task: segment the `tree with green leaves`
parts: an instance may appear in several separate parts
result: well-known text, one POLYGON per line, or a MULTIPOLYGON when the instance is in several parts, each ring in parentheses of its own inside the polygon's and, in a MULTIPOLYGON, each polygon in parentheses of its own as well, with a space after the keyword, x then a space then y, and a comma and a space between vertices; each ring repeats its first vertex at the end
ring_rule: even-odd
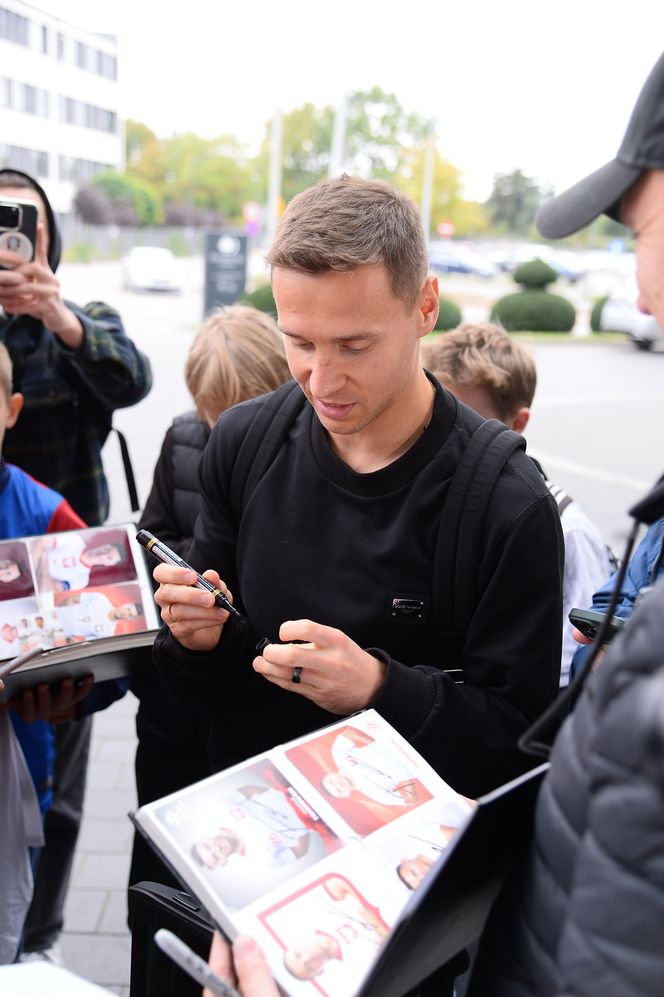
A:
POLYGON ((106 171, 95 176, 89 185, 104 195, 110 207, 112 220, 117 224, 134 225, 151 225, 160 224, 163 220, 163 204, 157 190, 150 184, 136 177, 111 171, 106 171))
POLYGON ((494 176, 493 189, 486 203, 486 208, 492 225, 502 232, 527 235, 532 227, 536 213, 541 202, 548 197, 548 192, 541 190, 533 179, 523 174, 519 168, 509 173, 499 173, 494 176))

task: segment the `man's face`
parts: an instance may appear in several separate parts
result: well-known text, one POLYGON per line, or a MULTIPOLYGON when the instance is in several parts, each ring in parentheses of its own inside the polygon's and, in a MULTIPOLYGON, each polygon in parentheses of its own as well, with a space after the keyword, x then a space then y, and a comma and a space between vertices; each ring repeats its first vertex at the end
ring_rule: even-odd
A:
POLYGON ((136 619, 139 614, 136 605, 131 603, 116 606, 114 613, 115 619, 124 619, 128 620, 132 619, 136 619))
POLYGON ((9 583, 19 578, 20 576, 20 568, 18 564, 15 560, 8 558, 0 560, 0 582, 5 583, 9 583))
POLYGON ((196 847, 197 853, 200 859, 206 867, 211 869, 224 864, 233 851, 232 844, 226 836, 222 835, 217 835, 202 839, 197 843, 196 847))
POLYGON ((338 957, 338 951, 334 940, 322 933, 317 933, 301 945, 292 946, 287 951, 285 957, 286 965, 290 972, 299 979, 305 980, 314 978, 322 972, 326 964, 331 958, 338 957))
POLYGON ((623 200, 621 211, 621 219, 633 232, 636 238, 637 278, 639 289, 638 306, 643 313, 654 315, 660 326, 664 329, 664 170, 651 170, 644 174, 623 200))
POLYGON ((423 881, 433 864, 433 861, 424 855, 418 855, 414 857, 405 859, 399 864, 399 872, 402 879, 411 890, 415 890, 423 881))
POLYGON ((350 778, 340 772, 330 772, 325 775, 322 780, 323 787, 328 794, 336 798, 343 798, 348 797, 353 790, 354 786, 350 778))
MULTIPOLYGON (((345 273, 332 271, 314 275, 278 268, 273 271, 273 290, 278 309, 280 328, 284 334, 286 355, 291 371, 314 408, 321 423, 331 435, 345 436, 359 433, 371 426, 389 436, 391 431, 399 431, 403 414, 412 404, 410 390, 419 369, 419 339, 430 330, 423 327, 422 301, 410 309, 393 294, 384 265, 370 264, 345 273)), ((437 300, 435 278, 428 278, 423 291, 425 313, 437 300)))
POLYGON ((85 562, 89 565, 95 565, 111 567, 118 564, 121 558, 117 547, 111 544, 106 544, 98 547, 85 549, 84 558, 85 562))

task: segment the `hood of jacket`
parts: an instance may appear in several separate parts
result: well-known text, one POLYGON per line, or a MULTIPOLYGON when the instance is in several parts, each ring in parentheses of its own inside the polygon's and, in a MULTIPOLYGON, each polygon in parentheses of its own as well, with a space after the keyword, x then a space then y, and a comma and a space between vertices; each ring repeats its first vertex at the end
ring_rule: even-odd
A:
POLYGON ((5 184, 5 176, 12 174, 23 178, 28 184, 33 189, 39 194, 44 204, 47 223, 49 240, 48 259, 51 269, 54 273, 59 265, 62 245, 60 233, 51 204, 45 192, 38 182, 30 175, 21 170, 10 168, 0 169, 0 199, 3 185, 15 187, 10 181, 5 184))

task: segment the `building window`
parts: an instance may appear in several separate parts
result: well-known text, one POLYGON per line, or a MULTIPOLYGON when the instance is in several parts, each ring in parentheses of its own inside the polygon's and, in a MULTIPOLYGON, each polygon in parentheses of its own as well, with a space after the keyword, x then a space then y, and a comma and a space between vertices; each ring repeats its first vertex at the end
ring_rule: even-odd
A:
POLYGON ((97 51, 97 73, 102 76, 112 79, 117 79, 117 62, 115 57, 107 53, 101 51, 97 51))
POLYGON ((0 7, 0 37, 15 43, 23 45, 27 47, 29 43, 29 20, 3 7, 0 7))
POLYGON ((13 105, 13 81, 7 78, 0 77, 0 107, 10 109, 13 105))
POLYGON ((62 156, 59 157, 59 176, 61 180, 74 182, 80 184, 89 181, 96 175, 103 172, 114 169, 113 165, 94 162, 72 157, 62 156))
POLYGON ((37 114, 37 88, 26 84, 22 86, 22 110, 27 113, 33 114, 37 114))
POLYGON ((60 119, 67 123, 115 134, 117 130, 117 116, 114 112, 67 97, 60 97, 60 119))
POLYGON ((75 41, 75 61, 76 65, 83 69, 87 69, 87 54, 88 50, 86 45, 79 41, 75 41))
POLYGON ((41 50, 43 54, 48 54, 49 47, 48 44, 48 28, 44 25, 42 25, 41 30, 41 50))
POLYGON ((48 154, 44 151, 12 146, 0 143, 0 167, 7 169, 17 169, 30 174, 44 177, 48 177, 48 154))

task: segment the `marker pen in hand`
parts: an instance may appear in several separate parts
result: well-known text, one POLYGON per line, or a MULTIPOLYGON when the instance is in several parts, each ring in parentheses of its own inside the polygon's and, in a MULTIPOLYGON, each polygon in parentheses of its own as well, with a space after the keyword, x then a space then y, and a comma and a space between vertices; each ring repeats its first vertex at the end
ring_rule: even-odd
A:
POLYGON ((241 997, 237 990, 224 981, 211 970, 208 965, 179 938, 167 929, 159 929, 154 936, 155 943, 193 979, 219 997, 241 997))
POLYGON ((162 563, 168 563, 195 572, 197 579, 193 587, 210 592, 214 595, 216 605, 226 610, 237 617, 242 617, 241 613, 233 606, 224 593, 201 575, 167 546, 146 530, 139 530, 136 535, 137 542, 162 563))

